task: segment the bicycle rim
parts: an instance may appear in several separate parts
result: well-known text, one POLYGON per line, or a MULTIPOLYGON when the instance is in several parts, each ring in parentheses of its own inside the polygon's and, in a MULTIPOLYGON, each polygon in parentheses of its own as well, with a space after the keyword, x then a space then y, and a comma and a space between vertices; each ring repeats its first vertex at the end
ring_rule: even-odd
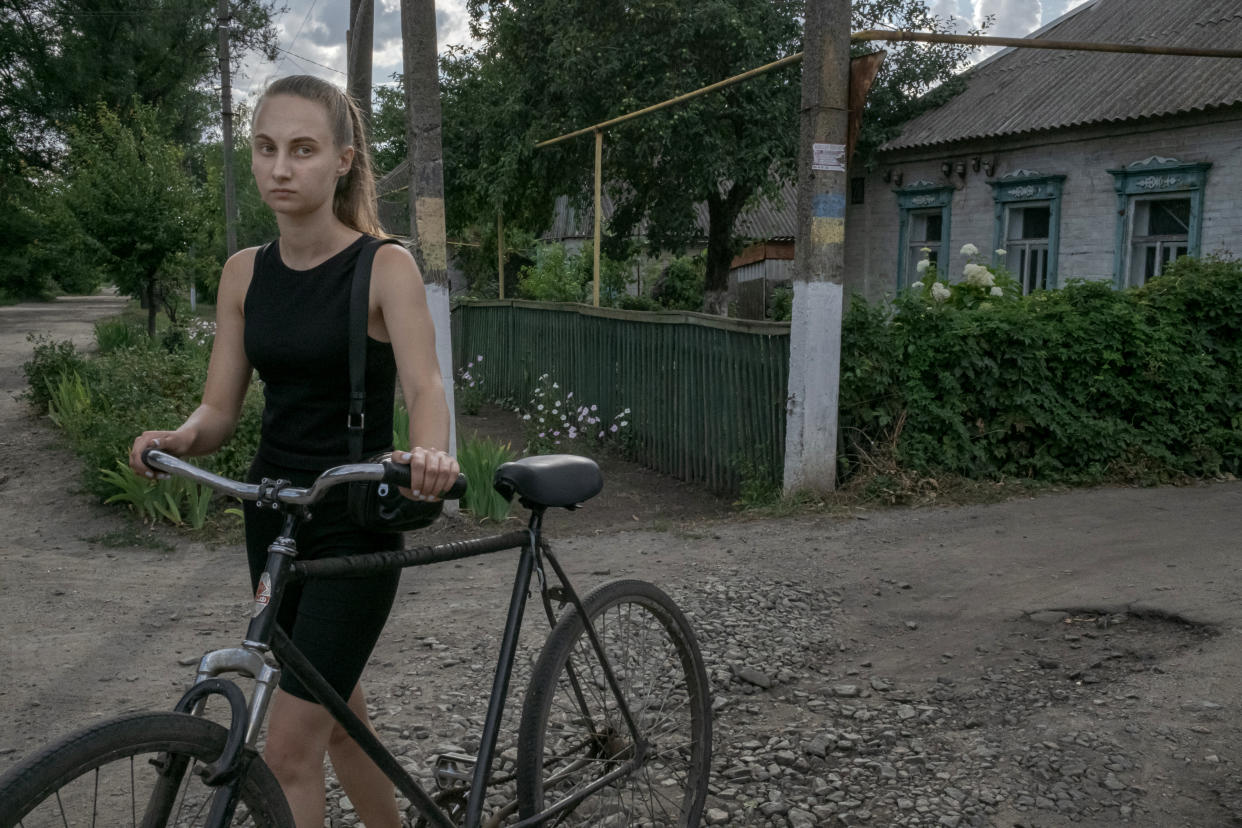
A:
MULTIPOLYGON (((621 581, 599 588, 583 601, 643 740, 641 761, 629 772, 604 785, 577 804, 549 818, 546 825, 635 826, 697 826, 707 790, 710 755, 710 700, 702 658, 686 619, 666 595, 645 582, 621 581)), ((528 818, 590 787, 633 761, 639 753, 579 615, 572 611, 557 625, 536 666, 525 703, 519 738, 519 809, 528 818)))
MULTIPOLYGON (((145 828, 187 828, 204 825, 217 789, 203 784, 201 772, 223 749, 226 732, 220 725, 184 714, 158 713, 127 716, 80 731, 22 763, 0 778, 0 826, 24 828, 63 828, 75 826, 141 826, 145 828)), ((292 828, 293 822, 278 784, 261 760, 254 758, 242 782, 239 800, 230 825, 260 828, 292 828)))

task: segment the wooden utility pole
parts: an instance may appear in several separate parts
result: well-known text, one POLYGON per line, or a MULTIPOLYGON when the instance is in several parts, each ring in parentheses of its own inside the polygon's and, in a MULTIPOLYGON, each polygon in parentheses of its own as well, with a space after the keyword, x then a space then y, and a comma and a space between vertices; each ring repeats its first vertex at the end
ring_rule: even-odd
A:
POLYGON ((350 0, 350 27, 346 33, 347 53, 347 91, 361 109, 369 139, 372 116, 372 94, 374 9, 373 0, 350 0))
POLYGON ((222 138, 224 198, 227 255, 232 256, 237 250, 236 226, 237 222, 237 212, 233 152, 233 114, 231 101, 230 47, 231 14, 228 0, 218 0, 217 12, 218 45, 221 83, 222 138))
POLYGON ((406 95, 408 156, 410 168, 409 198, 411 250, 421 271, 437 336, 437 352, 450 412, 450 450, 454 452, 456 447, 447 255, 443 185, 441 110, 439 87, 435 7, 434 0, 401 0, 401 21, 406 95))
POLYGON ((784 490, 809 490, 827 493, 835 488, 845 233, 850 28, 850 0, 808 0, 806 7, 798 169, 797 226, 787 408, 784 490))

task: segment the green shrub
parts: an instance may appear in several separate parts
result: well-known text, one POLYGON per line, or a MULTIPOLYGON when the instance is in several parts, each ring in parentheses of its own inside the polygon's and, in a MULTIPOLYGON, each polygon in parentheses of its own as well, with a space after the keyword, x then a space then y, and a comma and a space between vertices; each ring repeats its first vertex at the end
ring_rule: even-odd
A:
POLYGON ((94 327, 96 342, 101 353, 107 353, 117 350, 143 344, 148 338, 144 329, 125 319, 116 318, 97 321, 94 327))
MULTIPOLYGON (((101 353, 88 361, 71 343, 35 338, 34 356, 24 365, 29 384, 27 396, 35 407, 46 412, 63 430, 84 463, 86 487, 102 498, 129 503, 144 519, 200 525, 207 515, 209 496, 180 482, 157 485, 131 475, 123 461, 134 438, 145 429, 175 429, 198 406, 206 375, 209 352, 208 342, 187 329, 179 338, 166 335, 155 344, 139 329, 131 342, 120 322, 98 326, 101 353), (150 488, 148 496, 135 494, 150 488)), ((203 467, 232 478, 243 478, 257 448, 263 399, 255 387, 244 402, 237 427, 231 439, 213 455, 197 460, 203 467)))
POLYGON ((663 307, 677 310, 698 311, 702 309, 705 286, 705 256, 700 255, 693 257, 679 257, 672 260, 665 268, 652 291, 652 295, 663 307))
POLYGON ((496 470, 500 465, 513 459, 513 454, 509 445, 485 438, 466 438, 459 443, 458 461, 469 482, 467 493, 461 500, 461 507, 481 520, 501 522, 508 516, 511 506, 510 501, 499 494, 494 488, 493 484, 496 470))
POLYGON ((901 295, 891 307, 877 307, 855 299, 843 322, 841 387, 842 477, 867 467, 877 468, 876 457, 888 457, 900 468, 927 474, 949 473, 974 478, 1020 477, 1047 481, 1084 482, 1118 479, 1148 482, 1242 472, 1242 264, 1221 260, 1183 260, 1140 290, 1115 290, 1106 283, 1078 283, 1028 296, 992 296, 992 285, 947 286, 932 297, 933 276, 901 295))
POLYGON ((647 311, 656 311, 663 310, 663 306, 655 300, 645 295, 631 295, 627 294, 618 298, 616 306, 622 309, 628 310, 647 311))
POLYGON ((793 291, 791 287, 775 287, 768 301, 767 312, 767 317, 774 321, 791 321, 792 317, 793 291))
POLYGON ((517 294, 523 298, 541 301, 564 302, 581 302, 584 298, 581 274, 571 265, 564 246, 560 244, 541 245, 537 250, 535 263, 521 271, 517 294))
POLYGON ((27 341, 33 344, 32 357, 22 365, 27 384, 25 397, 40 413, 46 411, 55 389, 63 376, 76 373, 89 383, 91 378, 86 358, 70 340, 54 341, 45 336, 32 334, 27 336, 27 341))

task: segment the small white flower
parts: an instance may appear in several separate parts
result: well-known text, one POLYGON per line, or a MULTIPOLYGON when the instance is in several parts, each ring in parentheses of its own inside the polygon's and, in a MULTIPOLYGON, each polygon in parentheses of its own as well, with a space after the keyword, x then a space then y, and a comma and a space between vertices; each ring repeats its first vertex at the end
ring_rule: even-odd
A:
POLYGON ((1003 248, 999 248, 994 251, 996 256, 1003 256, 1007 255, 1007 250, 1003 248))
POLYGON ((930 259, 924 259, 917 262, 916 267, 916 271, 921 274, 925 273, 928 269, 930 265, 930 259))
POLYGON ((978 254, 978 248, 974 244, 968 243, 961 248, 960 253, 965 256, 973 256, 978 254))
POLYGON ((624 420, 620 422, 620 426, 623 427, 627 426, 628 424, 628 422, 624 420))
POLYGON ((998 286, 993 286, 989 292, 991 296, 999 297, 1003 296, 1003 290, 998 286))
POLYGON ((951 296, 951 292, 947 286, 940 282, 935 282, 931 288, 931 296, 937 301, 943 301, 947 299, 951 296))
POLYGON ((477 355, 476 357, 476 361, 478 362, 482 362, 483 360, 483 356, 481 355, 477 355))
POLYGON ((596 411, 599 407, 595 404, 591 404, 590 409, 592 411, 596 411))
POLYGON ((614 433, 618 430, 618 426, 614 423, 615 424, 611 425, 609 430, 613 433, 614 433))
POLYGON ((529 413, 524 415, 522 419, 525 421, 529 421, 531 419, 531 415, 529 413))
POLYGON ((567 393, 566 398, 567 400, 572 398, 574 396, 574 392, 571 391, 567 393))
POLYGON ((931 251, 933 250, 929 247, 922 247, 921 249, 920 247, 920 252, 927 253, 933 252, 931 251))
POLYGON ((630 408, 625 408, 623 412, 623 414, 628 415, 632 412, 630 408))
POLYGON ((552 385, 552 388, 555 389, 559 389, 559 384, 554 382, 552 385))
POLYGON ((598 433, 597 438, 601 439, 605 436, 605 432, 601 429, 598 433))
POLYGON ((543 411, 544 409, 544 405, 540 404, 537 406, 537 410, 539 411, 543 411))

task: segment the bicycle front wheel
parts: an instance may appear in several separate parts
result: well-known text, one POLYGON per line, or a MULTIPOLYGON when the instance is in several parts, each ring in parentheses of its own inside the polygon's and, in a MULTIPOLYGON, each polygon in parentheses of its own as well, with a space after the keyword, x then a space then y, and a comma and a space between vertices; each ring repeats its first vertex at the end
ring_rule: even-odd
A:
MULTIPOLYGON (((54 826, 126 826, 190 828, 204 824, 216 789, 203 784, 200 773, 204 765, 216 759, 224 747, 227 731, 216 723, 182 713, 141 713, 129 715, 87 728, 25 760, 0 778, 0 828, 50 828, 54 826)), ((258 828, 293 828, 294 822, 278 782, 260 758, 254 756, 241 783, 239 801, 231 825, 258 828)))
POLYGON ((522 818, 528 818, 565 802, 595 784, 599 789, 548 818, 546 825, 697 827, 707 794, 711 748, 711 704, 705 667, 690 625, 669 596, 651 584, 633 579, 603 584, 582 600, 640 735, 635 743, 591 642, 581 615, 571 607, 556 625, 535 665, 524 702, 518 741, 517 800, 522 818), (606 783, 601 780, 628 765, 635 767, 606 783))

